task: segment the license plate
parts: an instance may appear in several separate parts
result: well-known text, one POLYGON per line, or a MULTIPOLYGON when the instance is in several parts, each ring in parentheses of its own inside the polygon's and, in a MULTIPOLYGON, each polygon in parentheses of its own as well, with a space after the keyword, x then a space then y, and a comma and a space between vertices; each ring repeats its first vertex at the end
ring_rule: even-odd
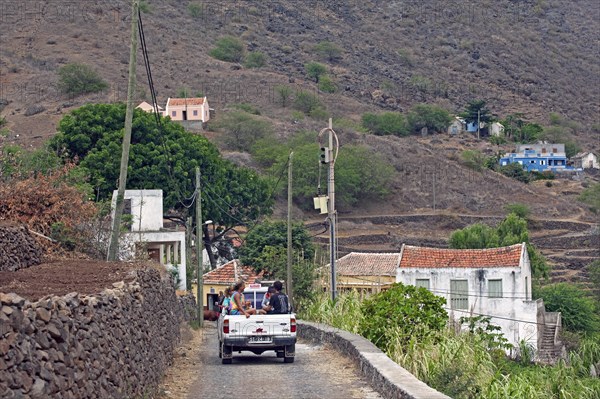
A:
POLYGON ((252 343, 271 343, 272 341, 271 337, 265 336, 252 336, 254 337, 250 337, 249 342, 252 343))

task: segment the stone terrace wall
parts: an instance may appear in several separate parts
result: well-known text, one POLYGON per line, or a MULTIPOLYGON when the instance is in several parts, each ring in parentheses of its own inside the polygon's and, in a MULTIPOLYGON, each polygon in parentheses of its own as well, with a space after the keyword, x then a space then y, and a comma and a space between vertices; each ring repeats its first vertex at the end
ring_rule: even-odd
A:
POLYGON ((180 323, 183 319, 186 300, 180 301, 170 283, 155 269, 144 269, 136 272, 136 279, 131 283, 119 282, 96 296, 84 296, 74 293, 61 297, 47 297, 32 303, 14 294, 0 294, 0 398, 132 398, 152 393, 156 388, 167 367, 171 364, 174 349, 180 338, 180 323))
POLYGON ((36 240, 25 226, 17 226, 0 224, 0 271, 15 271, 19 269, 39 264, 42 253, 42 250, 36 240))

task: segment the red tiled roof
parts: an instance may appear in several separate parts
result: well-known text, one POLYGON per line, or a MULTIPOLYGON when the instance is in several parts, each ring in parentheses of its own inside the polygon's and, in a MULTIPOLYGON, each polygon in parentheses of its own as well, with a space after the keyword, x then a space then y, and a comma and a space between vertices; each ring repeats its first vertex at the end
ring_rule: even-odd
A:
POLYGON ((479 249, 447 249, 411 246, 404 245, 401 253, 400 268, 418 267, 425 268, 445 268, 449 267, 470 268, 495 267, 519 267, 522 252, 526 247, 522 244, 517 244, 501 248, 479 249))
POLYGON ((386 275, 395 276, 397 267, 399 263, 399 253, 364 253, 352 252, 336 261, 336 272, 341 275, 356 276, 373 276, 386 275))
POLYGON ((256 274, 251 266, 241 266, 238 260, 233 260, 208 272, 203 275, 203 282, 206 284, 233 284, 241 279, 249 283, 253 283, 257 279, 262 279, 263 273, 256 274), (237 281, 235 270, 237 267, 237 281))
POLYGON ((169 101, 169 106, 182 106, 186 105, 190 106, 195 105, 200 105, 204 104, 204 98, 170 98, 169 101))

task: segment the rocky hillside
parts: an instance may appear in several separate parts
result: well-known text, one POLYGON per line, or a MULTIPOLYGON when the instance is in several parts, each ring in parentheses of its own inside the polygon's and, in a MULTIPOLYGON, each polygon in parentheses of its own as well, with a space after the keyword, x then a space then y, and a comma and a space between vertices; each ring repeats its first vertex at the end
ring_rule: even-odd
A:
MULTIPOLYGON (((578 123, 577 139, 598 149, 600 144, 591 127, 598 123, 597 110, 599 96, 596 90, 600 67, 596 61, 599 35, 600 3, 590 0, 568 3, 557 0, 502 1, 477 3, 467 1, 447 2, 430 0, 415 2, 312 0, 300 1, 237 1, 193 2, 144 0, 146 36, 160 103, 187 87, 192 94, 206 94, 217 111, 228 103, 244 101, 256 103, 263 109, 274 108, 273 88, 275 84, 292 82, 295 86, 315 88, 305 74, 304 63, 319 59, 313 47, 323 39, 334 43, 343 50, 339 60, 325 60, 340 90, 337 94, 321 94, 333 116, 356 117, 365 111, 380 108, 403 110, 418 102, 438 103, 453 111, 460 110, 469 99, 485 99, 494 113, 501 117, 513 112, 521 112, 531 119, 547 124, 550 111, 578 123), (208 54, 216 39, 224 35, 241 37, 249 51, 261 51, 268 56, 266 66, 257 71, 212 59, 208 54)), ((126 95, 129 31, 129 0, 101 0, 91 5, 52 1, 6 10, 0 23, 0 71, 2 114, 9 122, 8 141, 36 145, 53 133, 56 122, 63 113, 86 102, 125 100, 126 95), (111 86, 103 94, 68 99, 56 90, 57 68, 71 62, 81 62, 95 67, 111 86)), ((149 98, 142 61, 138 56, 138 99, 149 98)))

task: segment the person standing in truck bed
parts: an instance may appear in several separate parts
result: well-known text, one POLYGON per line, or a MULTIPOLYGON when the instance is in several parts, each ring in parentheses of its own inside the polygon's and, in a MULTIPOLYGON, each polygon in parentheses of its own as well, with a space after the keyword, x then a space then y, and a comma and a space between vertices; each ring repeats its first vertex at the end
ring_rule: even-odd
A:
POLYGON ((273 285, 276 293, 272 294, 269 300, 269 305, 265 306, 263 309, 267 311, 268 314, 285 314, 290 312, 289 299, 287 295, 281 292, 283 285, 280 281, 276 281, 273 285))

